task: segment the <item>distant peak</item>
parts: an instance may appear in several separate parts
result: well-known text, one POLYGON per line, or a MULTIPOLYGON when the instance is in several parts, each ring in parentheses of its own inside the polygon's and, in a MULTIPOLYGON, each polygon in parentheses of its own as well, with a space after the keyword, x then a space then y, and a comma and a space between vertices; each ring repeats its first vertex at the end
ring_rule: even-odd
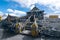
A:
POLYGON ((29 11, 39 11, 39 10, 36 6, 34 7, 29 11))

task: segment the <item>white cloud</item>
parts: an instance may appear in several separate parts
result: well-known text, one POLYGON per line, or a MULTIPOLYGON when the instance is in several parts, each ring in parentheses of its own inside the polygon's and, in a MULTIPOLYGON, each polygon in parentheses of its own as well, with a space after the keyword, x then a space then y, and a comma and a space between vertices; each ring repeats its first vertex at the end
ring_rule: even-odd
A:
POLYGON ((7 18, 8 14, 12 16, 16 16, 19 17, 27 15, 26 14, 26 12, 21 11, 17 10, 7 9, 7 13, 2 13, 4 12, 0 11, 0 16, 2 16, 2 20, 3 19, 7 18))
POLYGON ((26 12, 21 11, 17 10, 7 9, 7 11, 11 16, 15 16, 20 17, 26 15, 26 12))
POLYGON ((4 15, 2 14, 4 13, 0 11, 0 16, 4 15))
POLYGON ((8 12, 13 12, 13 10, 11 9, 7 9, 8 12))
POLYGON ((60 11, 60 0, 11 0, 18 3, 23 7, 31 8, 32 5, 38 3, 36 4, 41 4, 48 7, 49 8, 55 12, 56 11, 60 11))
POLYGON ((20 4, 21 4, 22 7, 29 7, 34 4, 37 3, 37 0, 11 0, 16 2, 20 4))

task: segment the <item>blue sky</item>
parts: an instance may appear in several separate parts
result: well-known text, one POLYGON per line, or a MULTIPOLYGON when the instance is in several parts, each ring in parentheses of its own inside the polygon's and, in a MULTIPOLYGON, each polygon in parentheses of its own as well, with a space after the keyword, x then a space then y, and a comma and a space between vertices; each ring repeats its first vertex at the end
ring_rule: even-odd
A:
POLYGON ((6 12, 7 9, 19 10, 24 11, 26 11, 30 9, 22 7, 16 2, 9 1, 9 2, 4 0, 0 0, 0 11, 6 12), (22 10, 22 9, 23 9, 24 10, 22 10))
MULTIPOLYGON (((23 7, 18 3, 13 1, 9 1, 9 2, 5 0, 0 0, 0 11, 4 12, 8 12, 5 10, 10 9, 16 10, 25 11, 26 12, 30 10, 30 8, 23 7)), ((39 9, 44 10, 48 13, 48 12, 52 12, 52 10, 45 6, 40 4, 33 4, 36 5, 39 9)), ((27 4, 27 6, 28 6, 28 5, 27 4)))
POLYGON ((0 15, 4 15, 7 14, 5 15, 9 14, 17 16, 21 16, 26 15, 26 11, 27 12, 30 10, 36 5, 36 7, 40 9, 40 10, 44 10, 46 14, 50 14, 54 13, 57 14, 55 13, 60 14, 60 4, 59 6, 60 2, 59 0, 42 0, 44 1, 40 0, 32 0, 34 1, 30 0, 0 0, 0 15))

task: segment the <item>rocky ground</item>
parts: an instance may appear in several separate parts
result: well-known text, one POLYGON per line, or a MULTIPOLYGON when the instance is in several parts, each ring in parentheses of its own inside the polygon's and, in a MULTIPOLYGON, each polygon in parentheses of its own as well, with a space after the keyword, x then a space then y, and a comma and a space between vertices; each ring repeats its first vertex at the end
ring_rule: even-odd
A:
POLYGON ((30 36, 23 35, 19 34, 17 34, 6 32, 2 29, 0 29, 0 40, 60 40, 60 38, 57 38, 47 37, 41 36, 43 37, 34 38, 30 36))

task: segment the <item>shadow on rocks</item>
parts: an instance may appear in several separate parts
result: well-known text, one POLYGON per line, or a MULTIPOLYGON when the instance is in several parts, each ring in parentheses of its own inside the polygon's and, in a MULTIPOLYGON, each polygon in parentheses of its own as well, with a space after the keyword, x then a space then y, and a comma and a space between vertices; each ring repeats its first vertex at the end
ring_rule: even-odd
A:
POLYGON ((24 36, 23 40, 34 40, 34 38, 29 36, 24 36))
POLYGON ((1 38, 1 39, 5 39, 11 37, 18 35, 17 34, 13 32, 8 32, 4 30, 3 33, 2 37, 1 38))

